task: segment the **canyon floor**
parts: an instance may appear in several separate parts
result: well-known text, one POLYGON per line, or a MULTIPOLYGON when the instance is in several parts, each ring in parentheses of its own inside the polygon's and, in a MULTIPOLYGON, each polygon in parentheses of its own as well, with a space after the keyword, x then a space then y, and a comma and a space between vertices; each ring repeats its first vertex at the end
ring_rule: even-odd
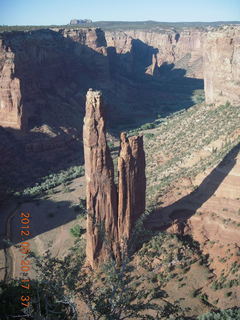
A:
MULTIPOLYGON (((159 118, 150 124, 128 131, 129 136, 138 133, 143 133, 147 165, 147 201, 149 212, 144 223, 145 229, 153 231, 151 236, 147 236, 144 242, 133 256, 134 273, 146 274, 146 286, 158 288, 164 291, 168 301, 183 308, 186 316, 197 316, 212 310, 229 308, 239 306, 240 296, 240 189, 239 182, 240 162, 239 107, 233 107, 227 104, 219 107, 202 103, 164 118, 159 118)), ((31 212, 30 225, 31 235, 29 241, 31 250, 41 256, 48 248, 53 255, 60 258, 65 255, 77 237, 84 237, 86 217, 84 206, 85 192, 85 179, 81 170, 76 178, 68 179, 67 174, 61 173, 61 183, 55 184, 50 182, 57 179, 55 174, 47 178, 49 187, 46 187, 46 178, 37 185, 20 192, 15 198, 5 202, 1 209, 4 218, 1 225, 1 237, 10 240, 13 245, 9 244, 0 251, 0 271, 1 279, 19 278, 22 254, 16 246, 20 241, 20 212, 31 212)), ((118 139, 109 133, 108 138, 114 160, 118 157, 118 139)), ((32 267, 29 274, 32 278, 36 276, 32 267)), ((163 303, 159 298, 156 303, 163 303)))

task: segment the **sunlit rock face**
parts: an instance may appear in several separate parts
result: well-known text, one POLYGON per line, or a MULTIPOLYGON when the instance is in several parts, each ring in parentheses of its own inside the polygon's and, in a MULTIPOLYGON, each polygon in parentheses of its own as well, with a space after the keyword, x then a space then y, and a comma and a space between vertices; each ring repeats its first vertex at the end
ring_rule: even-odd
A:
POLYGON ((109 66, 106 58, 107 54, 106 42, 104 32, 98 28, 80 29, 65 29, 56 28, 50 29, 30 31, 4 32, 0 34, 0 126, 26 130, 45 124, 54 127, 75 127, 73 112, 79 115, 79 101, 84 104, 84 96, 87 89, 91 86, 98 84, 101 89, 109 79, 109 66))
MULTIPOLYGON (((105 92, 106 107, 116 112, 109 112, 109 118, 116 123, 129 120, 126 114, 134 110, 134 115, 141 115, 145 110, 146 103, 151 103, 152 99, 144 100, 144 97, 132 100, 133 95, 139 97, 153 78, 161 82, 167 80, 170 87, 172 79, 205 79, 205 90, 207 103, 224 103, 228 101, 237 105, 239 100, 239 26, 214 29, 208 29, 185 28, 179 31, 170 29, 162 30, 144 30, 104 31, 98 28, 58 28, 30 31, 6 32, 0 33, 0 126, 28 130, 45 124, 55 128, 75 128, 79 130, 81 121, 77 121, 77 115, 83 116, 86 90, 90 87, 99 88, 105 92), (124 105, 128 106, 130 100, 133 107, 126 110, 122 107, 121 100, 124 105), (140 79, 143 87, 139 86, 140 79)), ((171 100, 175 108, 175 101, 179 101, 166 91, 154 90, 148 93, 159 102, 162 108, 163 99, 171 100)), ((183 99, 189 99, 192 93, 190 88, 183 99)), ((195 87, 199 90, 200 86, 195 80, 195 87)))
POLYGON ((120 241, 121 244, 130 239, 132 230, 137 220, 144 211, 145 209, 145 194, 146 188, 145 165, 145 156, 143 148, 143 136, 134 136, 127 138, 125 133, 121 133, 120 151, 118 159, 118 226, 120 241))
MULTIPOLYGON (((137 91, 134 81, 140 79, 146 82, 154 77, 164 80, 170 76, 186 76, 194 78, 202 78, 202 39, 203 31, 191 29, 179 32, 171 30, 160 31, 144 30, 129 30, 125 32, 119 31, 114 32, 104 31, 98 28, 54 28, 44 30, 9 32, 0 33, 0 125, 8 127, 27 131, 45 124, 55 128, 79 128, 80 121, 75 120, 85 102, 85 94, 89 87, 99 88, 104 91, 107 102, 115 111, 110 113, 110 117, 116 122, 121 121, 126 121, 126 116, 119 100, 121 95, 123 103, 130 100, 132 95, 136 95, 137 91)), ((144 109, 145 103, 139 98, 138 109, 144 109)), ((153 94, 161 95, 158 91, 153 94)), ((141 115, 141 110, 137 110, 141 115)))
POLYGON ((118 160, 118 193, 114 181, 114 170, 113 163, 106 139, 105 125, 102 96, 101 92, 90 89, 87 94, 86 101, 86 112, 84 120, 83 134, 85 163, 86 185, 87 209, 88 213, 87 222, 87 243, 86 252, 88 264, 94 269, 111 257, 117 261, 121 261, 121 256, 127 248, 127 244, 130 239, 132 231, 137 220, 145 209, 145 193, 146 189, 145 166, 145 156, 143 148, 143 136, 135 136, 127 138, 125 133, 121 133, 120 150, 118 160))
POLYGON ((228 101, 233 105, 240 105, 240 27, 235 27, 223 27, 214 31, 210 31, 205 35, 203 52, 204 54, 204 82, 206 101, 208 103, 223 104, 228 101))
POLYGON ((15 66, 14 61, 15 55, 10 48, 5 46, 4 42, 0 39, 0 125, 7 127, 11 127, 19 129, 21 128, 21 118, 22 112, 21 99, 20 80, 15 75, 15 66))
POLYGON ((88 262, 93 268, 104 262, 107 258, 110 252, 114 254, 115 258, 118 258, 117 245, 118 234, 117 227, 117 191, 114 182, 114 174, 113 163, 106 140, 105 125, 103 114, 103 105, 101 92, 89 90, 86 99, 86 112, 84 120, 83 138, 84 144, 85 169, 86 181, 87 209, 88 213, 87 222, 87 244, 86 253, 88 262))
MULTIPOLYGON (((136 60, 145 60, 146 74, 157 76, 157 69, 168 64, 173 64, 175 68, 185 70, 186 76, 200 79, 203 77, 202 68, 202 48, 204 31, 193 29, 187 29, 180 32, 169 30, 140 30, 114 31, 106 31, 105 34, 108 47, 115 48, 117 54, 121 54, 120 58, 122 66, 126 72, 132 73, 136 72, 137 67, 136 60)), ((158 72, 162 72, 161 68, 158 72)))

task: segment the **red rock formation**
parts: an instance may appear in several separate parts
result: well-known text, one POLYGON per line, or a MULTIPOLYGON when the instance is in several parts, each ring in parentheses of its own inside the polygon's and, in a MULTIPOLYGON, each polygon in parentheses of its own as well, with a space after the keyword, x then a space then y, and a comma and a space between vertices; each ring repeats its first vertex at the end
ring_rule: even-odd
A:
MULTIPOLYGON (((68 29, 54 28, 50 30, 41 30, 21 32, 6 32, 0 34, 0 94, 0 126, 29 130, 35 127, 40 127, 43 123, 55 128, 63 127, 68 128, 79 125, 82 121, 74 121, 79 114, 79 102, 83 104, 86 89, 93 86, 108 90, 108 99, 115 110, 121 110, 111 114, 115 122, 126 121, 126 116, 122 110, 119 96, 123 102, 129 101, 129 96, 138 95, 138 89, 134 86, 130 87, 129 82, 139 71, 141 76, 145 72, 153 76, 159 75, 159 67, 164 63, 174 63, 176 68, 185 68, 189 76, 202 78, 202 67, 201 63, 202 53, 202 32, 194 29, 186 30, 179 33, 170 30, 161 32, 148 30, 129 30, 125 32, 104 32, 98 28, 72 28, 68 29), (114 76, 120 73, 121 77, 115 80, 114 76)), ((145 102, 140 97, 141 103, 137 104, 139 109, 145 110, 145 102)), ((155 91, 154 96, 160 94, 159 99, 166 95, 155 91)))
POLYGON ((22 114, 21 105, 21 99, 20 82, 18 78, 14 74, 15 67, 14 62, 14 58, 15 56, 11 49, 6 47, 0 39, 0 125, 7 127, 17 128, 17 129, 21 128, 21 112, 22 114))
MULTIPOLYGON (((234 105, 239 105, 240 99, 240 70, 239 66, 240 62, 240 30, 239 26, 227 26, 219 28, 201 31, 193 28, 185 29, 179 32, 171 30, 164 30, 161 32, 153 30, 144 30, 110 31, 105 32, 108 47, 115 47, 117 53, 131 56, 133 49, 134 40, 139 40, 148 46, 139 50, 145 50, 145 56, 149 56, 149 64, 146 69, 146 73, 152 75, 159 74, 155 72, 163 63, 174 64, 176 68, 186 69, 186 76, 197 78, 204 78, 205 95, 207 103, 215 103, 219 104, 229 102, 234 105), (153 54, 153 49, 158 51, 153 54)), ((134 57, 128 59, 128 65, 126 65, 126 59, 123 55, 122 65, 120 61, 120 68, 125 68, 126 71, 134 73, 134 57)))
POLYGON ((120 152, 118 160, 118 198, 116 188, 114 182, 114 175, 113 162, 107 145, 103 112, 102 96, 100 91, 93 91, 90 89, 87 94, 86 103, 86 114, 84 120, 84 127, 83 132, 85 165, 87 204, 88 217, 87 220, 87 246, 86 251, 88 263, 94 268, 107 259, 111 252, 116 260, 120 260, 120 256, 119 243, 122 247, 126 242, 130 238, 134 223, 145 210, 145 191, 146 187, 145 168, 145 156, 143 148, 143 136, 136 136, 127 138, 125 133, 121 133, 121 141, 120 152))
MULTIPOLYGON (((138 30, 116 31, 107 31, 105 32, 107 44, 110 47, 115 47, 117 53, 124 54, 131 54, 133 44, 133 40, 138 40, 147 45, 146 50, 150 50, 146 54, 152 56, 151 50, 154 48, 157 53, 155 53, 151 64, 151 58, 150 63, 147 69, 147 74, 151 70, 155 70, 156 62, 159 67, 164 63, 168 63, 169 64, 174 63, 176 68, 182 68, 187 70, 186 76, 197 78, 203 78, 202 69, 202 40, 204 32, 191 28, 188 30, 184 30, 178 33, 178 32, 171 30, 155 30, 138 30)), ((128 70, 134 69, 132 66, 128 66, 128 70)), ((134 63, 133 58, 129 63, 134 63)))
POLYGON ((87 224, 87 244, 86 253, 88 262, 93 268, 104 261, 110 252, 114 253, 115 258, 118 258, 117 242, 118 238, 117 223, 117 193, 114 181, 114 174, 113 163, 108 146, 106 141, 105 126, 103 115, 103 105, 101 92, 97 91, 93 91, 90 89, 87 94, 86 103, 86 114, 84 120, 83 138, 84 142, 85 171, 86 179, 87 209, 88 213, 87 224))
POLYGON ((104 87, 109 79, 108 63, 106 59, 107 52, 105 36, 103 31, 99 29, 62 29, 56 28, 51 30, 41 30, 21 32, 10 32, 0 33, 0 124, 1 126, 27 130, 44 123, 54 127, 72 127, 73 121, 71 117, 75 107, 76 117, 79 115, 79 100, 85 101, 81 94, 93 83, 97 83, 100 88, 104 87))
POLYGON ((205 37, 204 44, 204 82, 206 101, 208 103, 224 104, 228 101, 233 105, 240 105, 240 27, 236 26, 229 27, 218 28, 217 30, 208 32, 205 37))
POLYGON ((120 242, 129 240, 134 224, 140 216, 145 210, 145 192, 146 188, 145 165, 145 156, 143 148, 143 136, 134 136, 127 138, 125 133, 121 133, 121 139, 120 152, 118 160, 118 226, 120 242))

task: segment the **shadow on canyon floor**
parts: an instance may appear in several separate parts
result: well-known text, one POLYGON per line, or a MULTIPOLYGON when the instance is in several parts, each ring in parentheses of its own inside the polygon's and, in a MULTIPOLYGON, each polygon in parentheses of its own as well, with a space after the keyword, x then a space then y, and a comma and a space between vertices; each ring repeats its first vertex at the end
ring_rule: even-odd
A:
POLYGON ((194 104, 192 98, 195 90, 203 90, 204 86, 203 80, 194 78, 186 77, 186 69, 176 68, 174 64, 164 63, 159 67, 155 63, 153 66, 153 59, 159 50, 139 40, 133 39, 131 51, 124 54, 116 54, 116 48, 112 47, 108 47, 110 71, 113 87, 110 93, 112 95, 111 99, 107 99, 107 113, 111 114, 111 118, 108 117, 110 127, 113 133, 117 136, 121 130, 128 130, 137 128, 147 122, 151 122, 155 120, 159 117, 164 117, 172 113, 189 107, 194 104), (112 100, 114 105, 117 103, 113 113, 109 104, 112 100))
POLYGON ((41 178, 61 171, 69 169, 69 167, 79 166, 83 165, 83 153, 82 144, 79 137, 76 139, 69 135, 60 135, 53 138, 46 138, 46 135, 39 133, 34 133, 24 134, 19 130, 7 128, 7 129, 0 127, 0 137, 1 135, 0 148, 1 155, 0 162, 0 199, 5 198, 7 193, 12 193, 12 190, 19 190, 34 185, 41 178))
MULTIPOLYGON (((147 229, 155 231, 165 231, 172 224, 162 224, 164 214, 167 215, 175 222, 177 222, 180 227, 184 228, 188 219, 195 214, 198 209, 213 195, 235 165, 237 156, 240 151, 240 143, 234 147, 203 181, 195 191, 177 201, 171 205, 157 210, 150 215, 145 225, 147 229)), ((32 229, 31 238, 65 225, 70 222, 76 219, 79 214, 70 205, 70 201, 62 201, 56 202, 46 199, 37 199, 22 203, 17 209, 11 225, 13 230, 19 230, 19 218, 16 213, 31 211, 31 227, 32 229)), ((21 242, 19 235, 16 231, 11 239, 14 244, 21 242)), ((4 248, 6 244, 2 243, 0 248, 4 248)))
MULTIPOLYGON (((30 212, 29 223, 30 236, 26 236, 26 240, 32 239, 49 231, 52 233, 58 242, 63 235, 63 241, 67 235, 71 238, 70 231, 71 226, 67 226, 63 229, 64 225, 65 225, 79 217, 80 213, 70 206, 70 201, 60 201, 56 202, 46 199, 33 199, 17 205, 11 214, 12 218, 2 217, 0 249, 7 248, 13 244, 17 244, 23 241, 23 235, 19 232, 26 229, 21 229, 21 218, 20 216, 22 212, 25 213, 30 212), (7 229, 10 234, 6 235, 7 229)), ((51 235, 45 235, 44 243, 47 244, 51 239, 51 235)), ((13 198, 10 201, 16 201, 16 205, 18 200, 13 198)), ((6 202, 4 206, 8 206, 6 202)))
MULTIPOLYGON (((184 228, 188 219, 195 214, 198 209, 213 195, 235 165, 237 156, 240 151, 240 143, 233 148, 202 182, 197 189, 188 195, 182 198, 171 205, 157 210, 151 214, 146 222, 145 227, 150 230, 157 231, 165 231, 172 224, 164 224, 162 223, 164 215, 168 215, 173 221, 178 223, 180 227, 184 228)), ((32 231, 31 238, 49 231, 53 230, 74 220, 79 214, 70 205, 70 201, 64 201, 56 202, 46 199, 34 199, 27 202, 21 203, 16 212, 25 211, 31 212, 31 217, 32 231)), ((15 216, 12 226, 16 231, 19 227, 19 217, 15 216)), ((21 240, 16 232, 15 236, 11 239, 13 243, 17 244, 21 240)))
POLYGON ((173 221, 178 223, 183 229, 186 224, 188 219, 195 214, 200 207, 213 196, 216 191, 226 177, 233 168, 236 163, 236 158, 240 150, 240 144, 237 144, 223 159, 211 172, 202 182, 197 189, 192 192, 188 195, 184 197, 172 204, 166 207, 161 208, 153 212, 149 217, 145 227, 155 230, 165 231, 171 224, 163 225, 162 221, 162 217, 167 216, 173 221))
MULTIPOLYGON (((157 210, 151 214, 146 222, 145 227, 154 231, 165 231, 171 224, 164 225, 162 222, 162 216, 167 215, 183 229, 186 224, 187 220, 193 216, 196 212, 209 198, 213 196, 216 191, 226 177, 235 165, 237 156, 240 151, 240 144, 235 146, 201 183, 198 188, 188 195, 182 198, 171 205, 157 210)), ((46 199, 35 199, 22 203, 15 212, 16 214, 12 223, 12 230, 19 230, 19 217, 17 216, 17 212, 25 212, 29 211, 31 214, 31 230, 32 228, 31 238, 49 231, 53 230, 70 222, 76 219, 79 214, 70 205, 70 201, 64 201, 56 202, 46 199)), ((18 232, 15 232, 13 238, 10 240, 15 244, 21 242, 18 232)), ((5 246, 2 242, 0 249, 5 246)))

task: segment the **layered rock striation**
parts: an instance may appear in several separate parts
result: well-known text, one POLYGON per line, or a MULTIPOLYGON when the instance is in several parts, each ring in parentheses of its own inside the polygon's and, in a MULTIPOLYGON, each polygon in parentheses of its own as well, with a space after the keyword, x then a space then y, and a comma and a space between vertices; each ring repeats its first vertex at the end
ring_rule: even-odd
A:
POLYGON ((117 191, 114 182, 114 170, 113 163, 107 143, 106 139, 105 126, 103 115, 103 107, 102 96, 100 92, 89 90, 86 99, 86 114, 84 120, 83 138, 84 144, 85 171, 86 179, 87 211, 88 211, 87 224, 87 246, 86 250, 87 260, 93 268, 103 261, 111 252, 118 259, 117 244, 116 240, 118 237, 117 222, 117 191))
MULTIPOLYGON (((75 124, 71 116, 74 112, 79 115, 79 101, 83 104, 86 90, 90 87, 97 87, 105 91, 106 96, 110 99, 111 105, 117 105, 117 101, 113 101, 113 96, 118 96, 118 90, 121 89, 121 97, 129 101, 129 80, 137 79, 145 75, 154 76, 160 76, 164 73, 160 66, 172 64, 177 68, 187 69, 187 75, 198 78, 202 78, 201 69, 201 46, 202 32, 194 30, 178 32, 172 31, 166 31, 131 30, 124 32, 119 31, 105 32, 98 28, 54 28, 45 30, 5 32, 0 34, 0 125, 13 128, 27 130, 45 123, 53 127, 77 127, 78 120, 75 124), (60 117, 64 113, 64 117, 60 117)), ((131 93, 135 94, 134 84, 131 93)), ((168 67, 166 73, 170 73, 168 67)))
POLYGON ((22 32, 13 32, 9 33, 5 32, 0 35, 0 125, 11 128, 27 130, 45 124, 55 127, 77 127, 77 121, 74 125, 74 118, 76 119, 79 114, 79 99, 84 104, 84 99, 83 92, 87 90, 89 86, 97 84, 101 89, 109 79, 109 75, 108 64, 106 58, 107 53, 105 36, 103 31, 97 28, 89 29, 62 29, 56 28, 51 29, 22 32), (71 116, 75 113, 75 117, 71 116))
POLYGON ((11 127, 19 129, 21 128, 21 120, 22 110, 21 99, 20 80, 15 75, 15 66, 14 61, 15 55, 10 48, 5 45, 3 41, 0 40, 0 125, 7 127, 11 127))
POLYGON ((117 53, 123 55, 121 63, 124 65, 128 55, 128 71, 131 70, 133 72, 136 67, 135 63, 136 58, 143 59, 148 62, 146 66, 147 73, 151 75, 156 75, 156 65, 159 69, 162 65, 169 64, 169 65, 173 64, 175 68, 181 68, 186 70, 186 75, 195 78, 202 78, 202 52, 203 36, 204 32, 196 29, 190 29, 179 32, 172 30, 165 31, 161 30, 139 30, 117 31, 114 32, 110 31, 105 32, 108 47, 115 47, 117 53))
POLYGON ((85 94, 89 87, 97 87, 103 90, 107 101, 106 106, 116 110, 110 113, 112 122, 129 121, 129 112, 133 112, 134 116, 139 118, 146 114, 146 104, 151 110, 157 107, 160 111, 169 104, 168 111, 175 110, 181 99, 191 105, 191 96, 194 89, 203 89, 201 79, 205 78, 205 87, 206 99, 208 103, 230 102, 236 104, 239 98, 239 27, 235 26, 210 30, 193 28, 183 28, 179 30, 167 29, 112 31, 103 31, 98 28, 58 28, 21 32, 5 32, 0 34, 0 125, 17 129, 28 130, 46 124, 55 128, 68 128, 73 127, 80 130, 78 115, 82 113, 83 118, 84 109, 79 110, 79 103, 84 106, 85 94), (153 79, 165 88, 160 90, 151 83, 153 79), (124 104, 131 105, 126 114, 124 104), (149 92, 147 98, 141 93, 145 91, 149 92), (171 85, 175 86, 173 92, 169 89, 171 85), (123 105, 119 101, 123 101, 123 105))
POLYGON ((114 169, 110 151, 107 145, 105 127, 102 96, 101 92, 90 89, 87 94, 86 99, 86 114, 84 120, 84 127, 83 132, 85 165, 87 205, 88 216, 87 221, 87 246, 86 250, 87 260, 91 267, 95 268, 112 255, 116 261, 120 261, 131 235, 132 230, 136 221, 145 210, 145 191, 146 187, 145 168, 145 157, 143 147, 143 137, 141 136, 127 138, 125 133, 121 133, 121 142, 118 163, 118 193, 114 181, 114 169))
POLYGON ((217 30, 208 32, 205 36, 203 54, 204 52, 204 84, 206 100, 207 103, 223 104, 228 101, 233 105, 240 105, 240 28, 232 26, 228 27, 218 28, 217 30))
POLYGON ((118 226, 120 243, 123 244, 129 240, 135 223, 144 211, 145 209, 145 192, 146 188, 145 165, 145 156, 143 146, 143 136, 134 136, 127 138, 125 133, 122 133, 120 139, 120 151, 118 159, 118 226))

